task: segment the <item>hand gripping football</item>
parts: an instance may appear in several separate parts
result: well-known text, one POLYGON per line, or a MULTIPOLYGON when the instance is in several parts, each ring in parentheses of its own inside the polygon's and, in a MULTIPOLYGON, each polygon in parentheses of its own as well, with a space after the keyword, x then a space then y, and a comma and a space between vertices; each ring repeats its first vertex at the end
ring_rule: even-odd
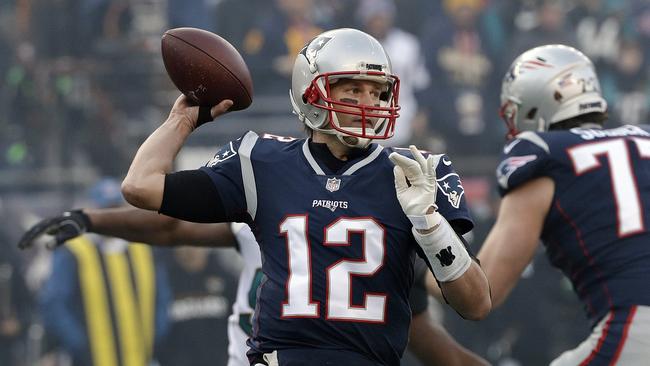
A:
POLYGON ((163 61, 169 77, 178 89, 200 106, 212 107, 225 99, 231 99, 234 103, 230 110, 241 110, 246 108, 252 103, 253 89, 252 78, 245 62, 239 53, 228 41, 213 33, 195 28, 177 28, 166 31, 162 37, 161 48, 163 61))

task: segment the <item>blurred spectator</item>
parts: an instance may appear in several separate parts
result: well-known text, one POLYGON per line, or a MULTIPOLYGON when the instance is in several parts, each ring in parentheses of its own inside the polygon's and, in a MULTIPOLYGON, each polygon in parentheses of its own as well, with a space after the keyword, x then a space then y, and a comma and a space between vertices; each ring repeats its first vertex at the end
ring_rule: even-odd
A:
POLYGON ((632 28, 632 32, 638 38, 644 52, 644 57, 646 60, 650 59, 650 3, 646 0, 634 0, 630 6, 630 11, 628 12, 632 15, 632 19, 625 19, 625 23, 632 28))
POLYGON ((626 1, 591 0, 578 0, 576 6, 569 14, 569 18, 574 26, 577 40, 577 47, 592 60, 601 76, 612 71, 618 58, 621 42, 625 37, 624 17, 630 2, 626 1))
POLYGON ((491 122, 497 119, 496 110, 490 106, 498 105, 495 80, 495 58, 503 44, 494 35, 500 34, 499 23, 487 22, 484 16, 484 2, 480 0, 446 0, 441 2, 444 13, 430 19, 424 29, 422 36, 425 54, 432 81, 425 104, 430 110, 428 114, 430 119, 429 125, 433 136, 441 138, 446 146, 430 147, 435 151, 445 151, 452 156, 459 156, 498 151, 496 141, 500 141, 504 129, 498 124, 491 122))
POLYGON ((246 35, 243 44, 243 54, 252 72, 256 92, 279 94, 286 92, 290 89, 290 76, 296 55, 309 41, 323 30, 322 25, 316 24, 314 9, 314 0, 274 0, 274 6, 267 10, 268 14, 261 14, 256 22, 246 35))
POLYGON ((11 61, 4 76, 3 95, 6 99, 6 134, 3 134, 4 160, 5 166, 18 167, 35 167, 50 163, 52 156, 48 152, 54 142, 46 138, 52 136, 56 126, 52 124, 44 123, 47 119, 43 112, 46 98, 49 92, 40 88, 43 75, 38 66, 36 51, 32 43, 24 42, 16 46, 12 53, 6 54, 11 61))
MULTIPOLYGON (((503 59, 508 62, 527 49, 544 44, 563 44, 572 46, 576 46, 576 40, 570 27, 567 23, 566 10, 564 3, 560 0, 542 0, 538 8, 530 14, 532 28, 528 30, 523 30, 514 34, 511 41, 512 47, 509 48, 507 57, 503 59)), ((499 73, 504 73, 508 65, 503 65, 499 73)))
POLYGON ((384 145, 395 146, 408 146, 414 134, 422 134, 425 130, 426 118, 420 110, 416 98, 416 92, 420 91, 429 86, 430 79, 428 71, 425 66, 424 60, 419 41, 415 36, 394 26, 394 21, 398 10, 392 0, 362 0, 357 10, 357 16, 364 30, 377 39, 382 45, 390 57, 394 73, 400 78, 400 85, 399 103, 401 107, 400 114, 394 136, 385 142, 384 145))
POLYGON ((648 81, 647 66, 644 51, 639 43, 635 41, 623 41, 620 46, 619 54, 616 60, 614 72, 604 74, 601 83, 606 100, 612 101, 607 110, 611 116, 610 120, 617 121, 621 124, 644 124, 650 122, 650 85, 648 81))
POLYGON ((31 316, 31 297, 25 283, 21 262, 15 250, 13 243, 5 233, 4 229, 0 227, 0 365, 21 365, 25 360, 25 336, 31 316))
POLYGON ((167 16, 168 28, 189 27, 195 27, 213 32, 217 29, 216 18, 216 10, 219 0, 167 0, 167 16))
POLYGON ((394 0, 395 4, 398 10, 395 19, 395 24, 401 29, 412 34, 419 34, 426 22, 436 9, 438 1, 434 2, 427 0, 394 0))
POLYGON ((216 21, 217 33, 226 39, 239 50, 243 51, 243 42, 248 32, 259 23, 259 14, 268 14, 270 6, 272 8, 272 2, 267 0, 249 0, 245 1, 237 0, 221 0, 218 4, 216 10, 216 21), (251 15, 251 9, 255 9, 254 15, 251 15))
MULTIPOLYGON (((165 268, 157 259, 148 245, 127 242, 120 239, 89 234, 69 241, 53 253, 52 272, 41 291, 41 312, 46 330, 51 338, 70 356, 73 365, 145 365, 153 359, 154 348, 162 339, 168 327, 167 309, 169 304, 170 292, 165 268)), ((106 179, 101 181, 90 190, 90 196, 97 207, 113 207, 123 203, 117 179, 106 179)))
POLYGON ((174 366, 178 365, 189 366, 227 365, 228 360, 228 346, 227 327, 231 303, 235 296, 237 279, 233 274, 224 269, 224 265, 220 263, 216 253, 208 248, 190 247, 179 247, 174 249, 168 264, 169 276, 173 299, 170 310, 171 325, 169 334, 161 351, 159 360, 162 366, 174 366))

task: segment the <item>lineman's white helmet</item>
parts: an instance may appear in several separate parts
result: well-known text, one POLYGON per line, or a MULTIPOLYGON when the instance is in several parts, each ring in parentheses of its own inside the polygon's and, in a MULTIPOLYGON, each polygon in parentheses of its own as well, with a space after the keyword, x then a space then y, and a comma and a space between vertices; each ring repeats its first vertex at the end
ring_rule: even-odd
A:
POLYGON ((524 130, 546 131, 555 123, 584 114, 595 112, 606 112, 607 104, 601 95, 600 85, 592 62, 582 53, 574 48, 563 45, 545 45, 528 50, 515 59, 503 80, 501 95, 501 115, 507 123, 511 137, 524 130))

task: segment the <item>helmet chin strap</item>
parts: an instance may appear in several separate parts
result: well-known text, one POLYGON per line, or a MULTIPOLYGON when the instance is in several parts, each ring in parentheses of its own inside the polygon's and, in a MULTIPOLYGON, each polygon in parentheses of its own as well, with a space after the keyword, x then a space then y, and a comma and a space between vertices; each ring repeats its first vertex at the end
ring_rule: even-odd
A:
POLYGON ((346 146, 353 148, 364 148, 368 146, 371 142, 373 140, 366 138, 362 138, 351 136, 345 136, 340 134, 336 134, 337 139, 343 144, 346 146))
POLYGON ((372 141, 372 139, 366 138, 362 138, 353 136, 345 135, 333 129, 328 129, 316 128, 313 130, 329 135, 333 135, 344 145, 348 147, 355 148, 364 148, 368 146, 372 141))
MULTIPOLYGON (((330 128, 331 133, 334 134, 341 143, 348 147, 357 148, 365 148, 371 143, 372 139, 346 135, 340 132, 330 128)), ((337 114, 332 112, 332 121, 329 123, 333 125, 335 124, 340 127, 340 125, 337 114)), ((355 133, 361 134, 364 130, 360 128, 350 128, 350 130, 354 130, 354 134, 355 133)))

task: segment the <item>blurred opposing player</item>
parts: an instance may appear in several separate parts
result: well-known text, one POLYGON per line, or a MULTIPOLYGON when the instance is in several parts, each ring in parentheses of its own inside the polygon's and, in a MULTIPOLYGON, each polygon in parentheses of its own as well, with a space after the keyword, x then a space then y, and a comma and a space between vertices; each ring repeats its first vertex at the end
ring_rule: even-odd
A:
POLYGON ((528 50, 515 60, 504 78, 501 97, 503 117, 507 124, 512 138, 504 147, 502 160, 497 169, 497 178, 502 199, 497 220, 478 255, 490 282, 495 305, 502 303, 533 256, 540 240, 544 243, 550 261, 569 278, 593 326, 592 334, 575 349, 563 353, 550 365, 646 365, 650 357, 650 237, 647 211, 650 207, 650 127, 627 125, 611 129, 601 128, 606 118, 607 104, 601 95, 598 79, 591 61, 576 49, 561 45, 548 45, 528 50))
MULTIPOLYGON (((46 233, 54 237, 54 245, 59 245, 86 232, 93 232, 124 239, 165 246, 190 245, 210 247, 236 247, 242 257, 243 265, 238 282, 237 296, 233 306, 228 325, 229 357, 228 366, 244 366, 249 364, 246 354, 248 347, 245 342, 252 332, 252 317, 256 302, 256 293, 262 279, 260 250, 253 234, 247 225, 239 223, 204 224, 185 222, 149 211, 132 208, 122 208, 76 210, 42 220, 25 233, 18 244, 22 248, 30 247, 35 239, 46 233)), ((428 301, 424 283, 424 268, 418 265, 416 273, 416 282, 410 296, 413 319, 410 330, 409 348, 424 365, 473 366, 487 365, 487 362, 459 344, 441 327, 432 322, 427 311, 428 301)))
MULTIPOLYGON (((312 135, 309 139, 292 139, 250 132, 224 146, 204 168, 171 173, 174 158, 198 122, 199 108, 190 106, 184 95, 178 98, 165 122, 140 147, 123 182, 122 191, 132 205, 193 222, 244 222, 250 225, 261 247, 263 277, 257 300, 249 356, 252 363, 287 366, 303 363, 308 357, 311 364, 397 365, 406 345, 411 314, 408 299, 413 280, 415 253, 427 260, 451 306, 468 319, 482 319, 491 308, 488 284, 480 266, 473 260, 451 224, 466 230, 473 226, 463 198, 451 199, 443 188, 437 196, 437 179, 462 187, 448 158, 423 154, 413 146, 410 150, 385 149, 371 141, 391 137, 398 117, 399 79, 391 73, 390 59, 377 40, 355 29, 337 29, 320 34, 300 51, 294 65, 290 98, 294 111, 312 135)), ((227 99, 211 109, 212 118, 224 113, 233 103, 227 99)))

